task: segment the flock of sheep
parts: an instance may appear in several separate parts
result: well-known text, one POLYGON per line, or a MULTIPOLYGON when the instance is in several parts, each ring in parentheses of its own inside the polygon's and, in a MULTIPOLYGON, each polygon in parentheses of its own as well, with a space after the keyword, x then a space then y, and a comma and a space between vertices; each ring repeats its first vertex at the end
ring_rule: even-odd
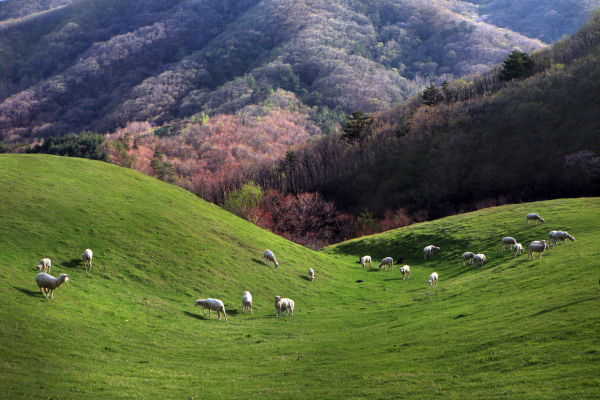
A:
MULTIPOLYGON (((68 274, 62 274, 57 278, 50 275, 51 269, 51 260, 47 258, 43 258, 35 268, 38 271, 43 271, 38 274, 35 279, 38 286, 47 299, 49 294, 51 299, 53 299, 53 291, 69 280, 68 274)), ((92 267, 92 260, 93 254, 90 249, 86 249, 82 255, 83 261, 87 271, 88 265, 90 272, 92 267)))
MULTIPOLYGON (((53 291, 69 280, 68 274, 62 274, 57 278, 50 275, 51 269, 51 259, 43 258, 36 267, 36 270, 41 271, 36 277, 36 283, 46 298, 53 298, 53 291)), ((228 321, 223 301, 216 299, 197 299, 195 306, 202 306, 202 312, 206 315, 205 309, 209 310, 208 316, 211 317, 211 311, 216 311, 219 320, 222 312, 226 321, 228 321)), ((292 299, 275 296, 276 317, 281 317, 281 313, 285 311, 285 317, 291 313, 292 318, 295 303, 292 299)), ((539 259, 542 253, 550 247, 547 240, 535 240, 528 247, 529 251, 528 259, 533 259, 533 253, 539 253, 539 259)), ((461 256, 463 268, 468 260, 476 267, 484 265, 486 255, 467 252, 461 256)), ((502 242, 502 252, 509 244, 515 258, 524 251, 523 246, 511 237, 503 237, 502 242)), ((566 245, 566 238, 574 242, 575 238, 565 231, 554 231, 549 232, 549 238, 555 247, 559 241, 566 245)), ((253 315, 252 304, 253 300, 250 291, 245 291, 242 296, 242 311, 246 313, 250 311, 253 315)), ((277 268, 279 264, 273 252, 265 249, 264 260, 267 265, 277 268)), ((92 250, 86 249, 82 255, 85 268, 91 271, 93 254, 92 250)), ((379 265, 379 269, 392 270, 394 265, 393 257, 385 257, 379 265)), ((430 244, 424 248, 424 260, 435 251, 442 251, 439 247, 430 244)), ((526 227, 532 220, 537 226, 537 221, 546 222, 537 214, 527 214, 526 219, 526 227)), ((364 269, 367 263, 372 268, 372 258, 366 254, 358 261, 364 269)), ((430 287, 436 287, 439 276, 437 272, 433 272, 430 276, 428 282, 430 287)), ((398 268, 403 275, 403 280, 410 276, 410 265, 405 265, 398 268)), ((311 282, 316 277, 313 268, 308 268, 308 275, 311 282)), ((400 262, 405 261, 402 256, 400 262)))
MULTIPOLYGON (((474 267, 483 266, 486 259, 485 254, 482 253, 476 254, 472 252, 466 252, 461 256, 463 268, 468 260, 474 267)), ((550 247, 547 240, 535 240, 528 247, 529 251, 528 255, 528 259, 533 259, 533 253, 539 253, 539 258, 541 258, 542 253, 550 247)), ((566 238, 574 242, 575 238, 565 231, 558 231, 552 230, 549 234, 549 238, 553 245, 557 246, 559 241, 566 245, 566 238)), ((506 245, 510 245, 516 259, 518 254, 524 252, 523 246, 511 237, 506 237, 502 239, 502 251, 504 251, 506 245)), ((525 227, 529 226, 530 221, 536 225, 538 221, 545 222, 538 214, 532 213, 526 215, 526 222, 525 227)), ((393 270, 393 257, 385 257, 378 266, 380 270, 383 266, 386 270, 393 270)), ((424 248, 424 259, 426 260, 428 256, 433 254, 434 251, 440 251, 441 249, 433 245, 429 245, 424 248)), ((430 286, 436 287, 439 276, 437 272, 433 272, 430 276, 428 282, 430 286)), ((364 268, 368 262, 372 269, 372 260, 370 256, 366 255, 361 258, 359 262, 364 268)), ((410 276, 410 268, 407 264, 402 267, 398 268, 403 274, 403 280, 410 276)), ((404 261, 403 257, 400 262, 404 261)))
MULTIPOLYGON (((211 317, 211 311, 216 311, 220 320, 222 311, 226 321, 228 321, 225 310, 224 303, 219 299, 206 298, 208 299, 198 299, 195 304, 195 306, 202 306, 202 312, 206 315, 205 309, 209 310, 208 316, 211 317)), ((292 318, 295 304, 293 300, 288 298, 283 298, 280 296, 275 296, 276 317, 281 317, 281 312, 286 311, 286 317, 291 313, 292 318)), ((246 313, 249 311, 253 314, 252 304, 253 300, 250 291, 245 291, 242 296, 242 311, 246 313)), ((264 253, 264 260, 267 265, 271 266, 274 264, 276 268, 280 265, 279 264, 273 252, 267 249, 264 253)), ((310 281, 314 280, 315 274, 313 268, 309 268, 308 273, 310 281)))

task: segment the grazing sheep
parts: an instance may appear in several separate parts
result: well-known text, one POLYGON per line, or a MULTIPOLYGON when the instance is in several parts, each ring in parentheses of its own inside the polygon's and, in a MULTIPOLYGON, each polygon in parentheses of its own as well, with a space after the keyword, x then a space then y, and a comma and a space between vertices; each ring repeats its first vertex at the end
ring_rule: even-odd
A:
POLYGON ((513 247, 517 242, 514 238, 510 237, 504 237, 502 240, 502 251, 504 251, 506 245, 510 245, 511 251, 513 248, 513 247))
POLYGON ((534 224, 537 225, 537 222, 538 220, 542 222, 543 223, 545 222, 543 218, 541 218, 538 214, 532 213, 526 215, 526 226, 529 226, 529 221, 532 220, 536 223, 534 224))
POLYGON ((566 244, 566 238, 570 239, 573 243, 575 240, 575 238, 565 231, 556 231, 552 237, 552 239, 554 246, 558 246, 558 241, 562 241, 563 244, 566 244))
POLYGON ((224 304, 221 300, 208 298, 206 299, 198 299, 195 304, 195 306, 199 306, 199 305, 203 306, 202 311, 206 316, 205 308, 210 310, 208 316, 211 317, 211 311, 216 311, 218 314, 218 321, 221 317, 221 311, 225 317, 226 323, 228 320, 225 311, 224 304))
POLYGON ((433 272, 430 276, 428 281, 430 288, 431 286, 435 287, 437 286, 438 278, 438 274, 437 272, 433 272))
POLYGON ((247 313, 248 309, 250 310, 253 315, 252 303, 253 301, 252 296, 249 291, 245 291, 243 294, 242 303, 242 311, 247 313))
MULTIPOLYGON (((550 242, 554 243, 554 235, 557 231, 555 230, 553 230, 549 232, 549 236, 550 242)), ((556 245, 555 243, 554 245, 556 245)))
POLYGON ((542 254, 548 247, 549 246, 545 243, 538 243, 532 242, 528 247, 529 251, 528 255, 528 259, 533 259, 533 253, 538 251, 539 255, 540 260, 542 255, 542 254))
POLYGON ((379 269, 381 269, 383 265, 385 268, 383 269, 386 269, 391 270, 393 267, 393 261, 392 257, 387 257, 382 260, 382 262, 378 265, 379 269))
POLYGON ((274 263, 276 268, 277 268, 279 264, 278 263, 273 252, 269 250, 265 250, 264 255, 265 263, 267 264, 268 261, 268 265, 271 266, 271 263, 274 263))
POLYGON ((424 248, 424 259, 426 260, 428 255, 433 254, 434 249, 435 250, 439 251, 441 250, 440 248, 433 245, 429 245, 424 248))
POLYGON ((545 249, 549 249, 550 247, 548 243, 548 241, 544 240, 537 240, 539 241, 534 241, 530 244, 537 244, 544 245, 545 247, 545 249))
POLYGON ((464 267, 467 260, 469 260, 472 265, 473 261, 473 257, 476 255, 474 253, 470 252, 466 252, 461 256, 462 262, 462 266, 464 267))
POLYGON ((410 267, 407 265, 402 266, 404 267, 399 267, 400 272, 402 272, 403 276, 403 280, 407 279, 406 278, 406 277, 410 277, 410 267))
POLYGON ((308 274, 309 278, 311 281, 314 280, 315 276, 315 272, 314 272, 313 268, 309 268, 308 270, 308 274))
POLYGON ((51 267, 51 260, 47 258, 43 258, 45 259, 42 259, 36 267, 35 267, 37 271, 41 271, 45 272, 50 273, 51 267))
POLYGON ((38 286, 47 299, 49 293, 52 300, 53 298, 53 293, 56 289, 69 280, 68 274, 62 274, 57 278, 53 277, 50 275, 43 272, 37 275, 35 279, 38 286))
POLYGON ((519 253, 519 252, 522 253, 524 252, 524 249, 520 243, 516 243, 513 248, 514 255, 515 259, 519 253))
POLYGON ((484 264, 485 260, 485 255, 481 253, 480 254, 476 254, 473 259, 474 263, 474 268, 477 267, 481 266, 484 264), (481 265, 478 264, 481 263, 481 265))
POLYGON ((277 317, 281 317, 281 315, 282 311, 286 311, 285 317, 286 315, 286 318, 291 310, 291 315, 293 318, 294 305, 294 301, 288 298, 281 298, 281 296, 275 296, 275 300, 276 314, 277 317))
POLYGON ((364 269, 366 265, 366 263, 370 263, 369 264, 372 269, 372 263, 371 256, 367 255, 366 255, 362 257, 361 258, 359 262, 362 266, 364 269))
POLYGON ((92 262, 93 254, 92 250, 88 249, 86 249, 82 255, 82 257, 83 261, 87 271, 87 267, 89 264, 89 269, 91 272, 92 266, 92 262))

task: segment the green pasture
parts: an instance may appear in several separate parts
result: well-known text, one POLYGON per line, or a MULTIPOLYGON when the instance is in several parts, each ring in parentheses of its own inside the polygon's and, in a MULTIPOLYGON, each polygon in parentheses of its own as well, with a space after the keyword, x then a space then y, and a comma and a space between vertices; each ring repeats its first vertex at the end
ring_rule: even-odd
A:
POLYGON ((573 199, 504 206, 420 224, 343 243, 315 252, 262 230, 181 189, 130 170, 95 161, 48 156, 0 155, 0 399, 401 399, 456 398, 591 399, 600 397, 600 288, 599 251, 600 199, 573 199), (500 238, 511 235, 526 247, 532 240, 547 238, 550 230, 568 230, 577 240, 546 251, 540 259, 528 260, 526 254, 514 259, 510 251, 501 252, 500 238), (55 291, 53 300, 45 299, 35 284, 35 265, 44 257, 52 258, 52 276, 67 272, 71 280, 55 291), (203 315, 193 302, 206 297, 219 298, 225 303, 229 321, 203 315), (403 282, 401 272, 380 270, 375 266, 385 256, 405 257, 412 276, 403 282), (275 318, 274 295, 295 299, 294 317, 275 318), (461 266, 460 255, 466 251, 486 253, 487 261, 483 267, 461 266), (241 313, 241 296, 246 289, 254 296, 254 314, 241 313), (264 265, 262 254, 267 247, 275 253, 281 265, 277 269, 264 265), (525 214, 537 211, 547 222, 525 228, 525 214), (80 256, 87 247, 94 251, 93 270, 86 271, 80 256), (372 255, 375 268, 363 268, 355 262, 364 254, 372 255), (442 248, 424 262, 422 249, 431 243, 442 248), (430 288, 426 281, 433 270, 440 274, 438 288, 430 288), (317 272, 313 283, 306 276, 310 266, 317 272))

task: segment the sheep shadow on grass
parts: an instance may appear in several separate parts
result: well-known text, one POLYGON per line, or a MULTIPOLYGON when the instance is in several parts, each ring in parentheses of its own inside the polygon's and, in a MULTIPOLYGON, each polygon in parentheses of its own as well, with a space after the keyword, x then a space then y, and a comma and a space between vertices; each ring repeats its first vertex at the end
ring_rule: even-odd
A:
POLYGON ((15 289, 21 292, 22 293, 32 297, 38 297, 39 295, 44 296, 44 294, 39 289, 35 291, 23 288, 13 287, 15 289))
POLYGON ((305 275, 299 275, 301 278, 307 281, 311 281, 309 277, 305 275))
POLYGON ((84 269, 85 268, 83 262, 81 258, 76 258, 65 262, 61 264, 61 266, 66 268, 75 269, 79 268, 81 265, 84 269))
POLYGON ((212 319, 213 318, 209 318, 208 315, 204 316, 200 310, 200 314, 192 313, 187 311, 183 311, 186 316, 194 318, 199 320, 204 321, 212 319))
POLYGON ((264 259, 251 258, 251 260, 257 263, 264 265, 265 263, 264 264, 264 259))

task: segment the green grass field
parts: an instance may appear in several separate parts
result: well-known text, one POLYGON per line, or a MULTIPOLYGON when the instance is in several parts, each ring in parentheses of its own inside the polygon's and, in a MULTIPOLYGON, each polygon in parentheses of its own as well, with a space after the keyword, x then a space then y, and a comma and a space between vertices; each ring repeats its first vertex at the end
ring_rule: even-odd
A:
POLYGON ((600 286, 598 226, 600 222, 600 199, 571 199, 499 207, 443 219, 342 243, 314 253, 239 219, 181 189, 127 169, 94 161, 46 156, 0 155, 0 399, 63 399, 197 399, 318 399, 473 398, 576 399, 600 397, 600 286), (546 251, 541 259, 528 260, 526 254, 514 259, 510 251, 501 252, 500 238, 511 235, 526 247, 533 239, 546 239, 551 229, 568 230, 577 240, 546 251), (45 299, 35 284, 35 266, 44 256, 52 259, 52 275, 68 273, 71 280, 54 292, 54 300, 45 299), (412 276, 403 282, 401 272, 364 268, 355 262, 364 254, 372 255, 376 265, 384 256, 405 257, 412 276), (193 302, 206 297, 222 299, 230 320, 205 317, 193 302), (275 319, 274 296, 279 294, 296 300, 294 317, 275 319), (464 251, 485 252, 487 260, 483 268, 461 267, 460 256, 464 251), (254 315, 241 313, 241 296, 246 289, 254 296, 254 315), (262 254, 266 247, 274 251, 281 265, 277 270, 264 265, 262 254), (525 213, 538 212, 547 223, 525 228, 525 213), (86 271, 80 256, 87 247, 94 251, 93 270, 86 271), (424 262, 422 249, 430 243, 443 249, 424 262), (426 280, 432 271, 440 273, 438 288, 429 288, 426 280), (314 283, 306 278, 309 266, 317 271, 314 283))

